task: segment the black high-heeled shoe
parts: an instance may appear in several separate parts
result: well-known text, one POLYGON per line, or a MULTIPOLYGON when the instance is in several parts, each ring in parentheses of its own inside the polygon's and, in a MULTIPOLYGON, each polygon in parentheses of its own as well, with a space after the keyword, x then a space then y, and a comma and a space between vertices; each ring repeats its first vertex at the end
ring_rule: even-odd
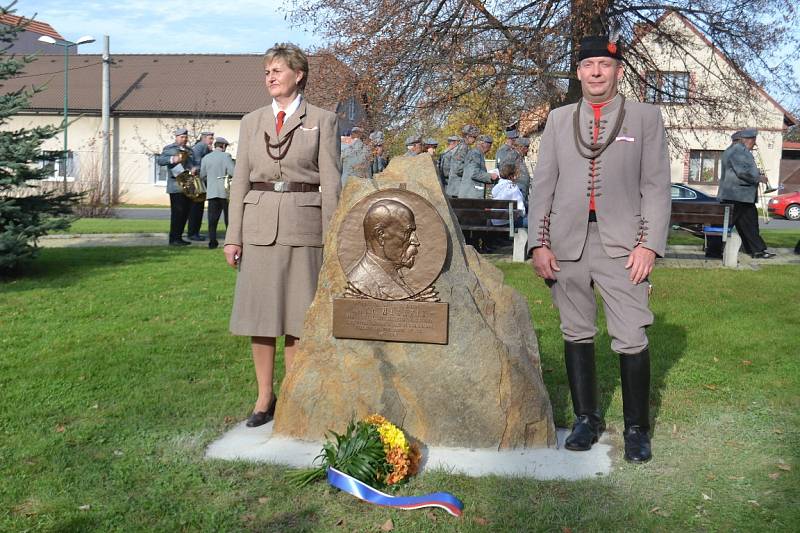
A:
POLYGON ((273 395, 269 404, 268 405, 267 410, 252 413, 247 420, 246 425, 248 427, 259 427, 273 420, 274 416, 277 399, 275 395, 273 395))

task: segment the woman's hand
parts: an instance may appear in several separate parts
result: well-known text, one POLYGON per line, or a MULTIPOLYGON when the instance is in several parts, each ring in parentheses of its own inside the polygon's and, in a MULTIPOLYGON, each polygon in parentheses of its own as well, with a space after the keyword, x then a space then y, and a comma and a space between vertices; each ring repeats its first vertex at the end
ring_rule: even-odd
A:
POLYGON ((223 249, 225 257, 227 262, 231 267, 236 268, 241 258, 242 251, 242 247, 238 245, 230 244, 226 244, 223 249))

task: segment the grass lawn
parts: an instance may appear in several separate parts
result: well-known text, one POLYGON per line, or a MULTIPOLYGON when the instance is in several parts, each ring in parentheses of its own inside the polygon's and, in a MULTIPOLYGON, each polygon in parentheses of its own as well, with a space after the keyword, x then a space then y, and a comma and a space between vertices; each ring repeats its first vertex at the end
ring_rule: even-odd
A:
MULTIPOLYGON (((425 473, 403 489, 403 494, 448 490, 465 502, 465 513, 459 521, 439 511, 394 511, 368 506, 321 483, 299 490, 285 483, 283 467, 202 459, 206 445, 246 416, 256 396, 247 341, 226 333, 235 273, 224 265, 221 250, 158 248, 45 249, 24 277, 0 284, 0 531, 177 531, 375 531, 390 518, 396 531, 734 531, 791 530, 800 518, 800 481, 797 444, 800 437, 800 368, 798 357, 800 267, 774 266, 755 271, 657 269, 653 276, 655 324, 649 331, 653 356, 654 461, 644 466, 627 465, 615 450, 616 469, 610 476, 578 482, 538 481, 492 477, 476 479, 436 472, 425 473)), ((571 421, 557 316, 548 293, 526 265, 502 264, 508 282, 527 296, 539 337, 544 375, 559 426, 571 421)), ((601 399, 615 444, 621 445, 621 408, 617 361, 603 335, 598 340, 601 399)))

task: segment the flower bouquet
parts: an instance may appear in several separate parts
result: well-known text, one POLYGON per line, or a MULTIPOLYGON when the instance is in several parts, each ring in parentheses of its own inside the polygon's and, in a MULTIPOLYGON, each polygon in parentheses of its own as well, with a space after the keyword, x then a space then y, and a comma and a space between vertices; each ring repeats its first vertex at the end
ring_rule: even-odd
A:
POLYGON ((300 487, 327 476, 329 466, 374 488, 396 488, 418 472, 421 456, 418 444, 407 438, 403 431, 380 415, 374 414, 356 422, 351 421, 342 435, 331 431, 328 439, 314 462, 320 464, 316 468, 292 472, 289 476, 290 480, 300 487))

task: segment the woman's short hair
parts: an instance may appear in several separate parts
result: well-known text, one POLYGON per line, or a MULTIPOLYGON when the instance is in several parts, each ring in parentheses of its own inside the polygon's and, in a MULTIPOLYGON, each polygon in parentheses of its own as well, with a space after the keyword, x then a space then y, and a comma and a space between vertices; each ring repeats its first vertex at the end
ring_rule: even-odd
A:
POLYGON ((499 168, 500 175, 502 178, 509 179, 515 175, 517 171, 515 164, 511 163, 503 163, 499 168))
POLYGON ((291 43, 277 43, 266 51, 264 58, 264 65, 267 66, 277 59, 283 60, 290 69, 303 72, 303 76, 298 85, 301 91, 305 89, 309 73, 309 63, 306 55, 301 48, 291 43))

